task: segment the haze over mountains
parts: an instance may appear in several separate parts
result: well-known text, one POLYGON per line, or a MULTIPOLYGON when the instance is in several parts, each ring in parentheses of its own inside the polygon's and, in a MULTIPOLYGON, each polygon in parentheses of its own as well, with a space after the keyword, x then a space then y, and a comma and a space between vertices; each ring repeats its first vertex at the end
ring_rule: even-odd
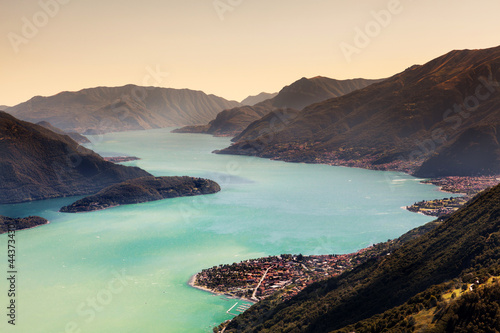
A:
MULTIPOLYGON (((129 86, 114 88, 95 88, 74 92, 66 92, 50 97, 36 97, 7 111, 40 124, 35 125, 0 110, 0 204, 5 204, 93 193, 114 184, 151 175, 142 169, 118 165, 105 161, 97 154, 81 146, 62 130, 92 133, 144 129, 192 124, 180 130, 218 135, 234 135, 235 144, 220 153, 250 155, 294 162, 327 163, 382 169, 410 171, 419 177, 470 176, 500 173, 500 47, 490 49, 452 51, 423 65, 415 65, 384 81, 358 79, 341 81, 320 77, 300 80, 284 88, 275 96, 253 105, 244 105, 195 91, 129 86)), ((470 306, 460 311, 461 303, 441 303, 443 293, 468 283, 474 284, 500 274, 500 185, 479 195, 444 222, 421 236, 412 236, 390 253, 382 253, 378 259, 369 261, 338 277, 312 284, 292 299, 282 303, 278 295, 260 302, 228 325, 226 332, 395 332, 412 330, 424 316, 420 312, 436 308, 432 315, 441 331, 462 331, 481 332, 468 316, 454 316, 461 311, 492 317, 496 329, 500 330, 498 299, 485 291, 473 302, 489 302, 482 307, 470 306)), ((133 194, 163 198, 143 187, 144 178, 127 183, 124 191, 113 192, 122 185, 110 187, 113 195, 134 197, 127 202, 138 202, 133 194)), ((95 197, 76 205, 93 208, 95 197)), ((465 302, 468 297, 462 294, 456 302, 465 302)), ((107 198, 106 206, 118 203, 107 198)), ((157 186, 164 191, 164 183, 157 186)))
POLYGON ((53 125, 48 122, 44 121, 40 122, 36 124, 44 127, 52 131, 53 132, 63 135, 67 135, 72 139, 78 143, 82 144, 86 143, 90 143, 90 140, 89 140, 84 136, 75 132, 66 132, 53 126, 53 125))
POLYGON ((223 99, 214 95, 208 95, 200 91, 185 89, 176 89, 149 87, 141 87, 133 85, 128 85, 121 87, 101 87, 86 89, 76 92, 62 92, 56 95, 48 97, 34 97, 28 101, 15 106, 7 111, 20 119, 36 123, 42 121, 46 121, 63 130, 89 134, 106 132, 149 129, 156 128, 201 124, 206 123, 215 117, 220 111, 241 105, 240 103, 223 99))
POLYGON ((264 101, 268 99, 274 98, 278 93, 269 93, 263 92, 259 94, 254 96, 250 96, 246 98, 242 101, 241 102, 242 105, 247 105, 252 106, 259 103, 264 101))
POLYGON ((441 153, 457 161, 467 160, 469 155, 482 154, 475 140, 494 148, 490 153, 495 156, 484 166, 479 160, 461 168, 449 168, 440 171, 428 166, 416 172, 419 176, 496 174, 500 172, 500 166, 496 162, 500 153, 495 132, 500 120, 500 47, 481 50, 462 50, 450 52, 421 66, 414 66, 382 82, 377 83, 343 96, 308 106, 294 118, 290 118, 283 126, 277 128, 267 124, 252 124, 260 133, 247 131, 246 136, 240 137, 237 143, 221 152, 223 153, 261 156, 296 162, 319 162, 376 168, 415 171, 424 161, 441 153), (481 135, 468 133, 472 128, 480 132, 484 130, 488 132, 481 135))
POLYGON ((66 135, 57 134, 41 126, 19 120, 4 112, 0 111, 0 173, 0 204, 14 203, 76 195, 81 195, 94 193, 107 186, 127 180, 151 175, 140 168, 124 166, 105 161, 101 156, 81 146, 66 135))
POLYGON ((282 109, 288 112, 293 112, 293 110, 300 110, 310 104, 346 94, 358 89, 365 87, 380 80, 355 79, 349 80, 337 80, 319 76, 309 79, 303 78, 285 87, 274 97, 251 106, 244 106, 231 109, 225 110, 218 114, 216 118, 206 125, 198 126, 189 126, 173 131, 177 133, 201 133, 210 134, 218 136, 234 136, 239 134, 249 125, 253 122, 258 120, 272 111, 282 109))

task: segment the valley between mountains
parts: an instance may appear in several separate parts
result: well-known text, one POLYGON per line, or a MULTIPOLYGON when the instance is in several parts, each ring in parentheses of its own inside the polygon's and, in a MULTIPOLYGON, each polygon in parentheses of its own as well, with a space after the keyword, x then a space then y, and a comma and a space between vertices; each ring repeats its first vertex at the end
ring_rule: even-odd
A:
MULTIPOLYGON (((202 195, 215 195, 225 188, 211 179, 181 176, 158 177, 139 167, 120 164, 140 162, 140 156, 101 156, 92 150, 92 140, 104 133, 137 131, 171 127, 180 138, 184 133, 231 137, 232 145, 215 151, 213 156, 243 155, 296 163, 321 164, 407 173, 454 194, 453 198, 419 202, 406 208, 439 219, 412 230, 396 239, 376 244, 352 254, 324 254, 311 256, 293 253, 207 268, 194 277, 193 286, 257 302, 246 311, 214 328, 215 332, 488 332, 500 330, 498 303, 500 267, 500 53, 500 46, 486 49, 452 51, 421 65, 409 64, 407 69, 388 78, 339 80, 324 77, 302 78, 284 87, 277 93, 261 93, 238 102, 192 90, 134 86, 98 87, 46 97, 38 96, 0 112, 0 206, 75 196, 88 196, 62 208, 62 212, 85 212, 92 219, 92 212, 123 205, 202 195)), ((0 216, 1 233, 46 225, 49 221, 37 216, 21 218, 0 216)))

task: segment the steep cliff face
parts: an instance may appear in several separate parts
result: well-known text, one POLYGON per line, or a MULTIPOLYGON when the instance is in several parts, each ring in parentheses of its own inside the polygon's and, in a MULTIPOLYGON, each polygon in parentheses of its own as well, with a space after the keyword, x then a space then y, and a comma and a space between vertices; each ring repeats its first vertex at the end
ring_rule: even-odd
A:
POLYGON ((140 168, 121 166, 104 160, 97 154, 81 146, 66 135, 57 134, 41 126, 19 120, 4 112, 0 112, 0 204, 21 202, 76 195, 81 195, 94 193, 107 186, 126 180, 151 175, 140 168))
POLYGON ((226 100, 220 97, 186 89, 171 89, 128 85, 121 87, 102 87, 87 89, 76 92, 64 92, 48 97, 37 97, 8 109, 9 113, 20 119, 36 123, 42 121, 48 121, 53 125, 65 131, 74 131, 80 133, 96 133, 157 128, 201 124, 207 123, 211 120, 222 110, 239 106, 238 102, 226 100))

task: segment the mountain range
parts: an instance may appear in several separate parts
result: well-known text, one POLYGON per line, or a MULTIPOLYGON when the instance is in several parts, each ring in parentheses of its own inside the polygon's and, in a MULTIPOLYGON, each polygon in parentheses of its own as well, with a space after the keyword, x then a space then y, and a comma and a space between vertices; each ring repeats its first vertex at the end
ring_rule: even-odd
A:
POLYGON ((102 157, 92 151, 81 146, 68 136, 53 132, 42 126, 19 120, 4 112, 0 111, 0 173, 0 204, 14 203, 53 198, 95 193, 107 186, 127 180, 151 175, 140 168, 124 166, 105 161, 102 157))
POLYGON ((500 120, 500 47, 479 50, 455 50, 422 65, 415 65, 392 77, 340 97, 331 99, 308 106, 294 117, 288 117, 286 123, 277 127, 267 119, 263 118, 246 130, 244 135, 238 138, 237 142, 219 153, 251 155, 296 162, 325 163, 411 172, 423 177, 431 177, 439 175, 475 175, 500 173, 499 158, 500 154, 497 131, 500 120), (487 146, 490 156, 484 165, 483 160, 470 160, 471 156, 483 155, 487 146), (454 161, 460 164, 453 167, 436 166, 442 160, 454 161))
MULTIPOLYGON (((362 79, 339 81, 321 77, 300 80, 284 88, 275 96, 251 106, 195 91, 129 86, 113 88, 100 87, 74 92, 64 92, 51 97, 37 97, 0 113, 0 204, 6 204, 77 195, 93 194, 111 185, 152 175, 142 169, 114 164, 75 142, 66 131, 93 133, 189 125, 184 131, 234 136, 234 144, 219 153, 257 156, 294 162, 325 163, 410 172, 419 177, 470 176, 500 173, 500 47, 481 50, 458 50, 450 52, 423 65, 415 65, 385 80, 372 81, 362 79), (14 116, 40 123, 34 125, 14 116)), ((500 275, 500 185, 481 193, 443 222, 437 222, 401 237, 396 248, 341 275, 314 283, 294 297, 283 302, 279 293, 256 304, 228 324, 224 332, 402 332, 415 331, 438 332, 500 332, 500 285, 496 280, 500 275)), ((14 221, 0 216, 0 225, 3 229, 14 221)), ((129 186, 124 191, 112 192, 113 196, 128 194, 129 186)), ((35 221, 24 220, 21 226, 31 227, 35 221)))
POLYGON ((116 131, 137 130, 200 124, 206 123, 211 120, 222 110, 239 106, 240 103, 223 99, 214 95, 208 95, 200 91, 150 87, 143 87, 132 85, 128 85, 121 87, 101 87, 86 89, 75 92, 62 92, 56 95, 48 97, 37 96, 25 102, 8 109, 9 113, 20 119, 36 123, 42 121, 46 121, 65 131, 91 134, 116 131))
POLYGON ((285 87, 274 97, 251 106, 248 105, 225 110, 219 113, 214 120, 205 125, 195 126, 189 126, 175 130, 174 133, 198 133, 211 134, 217 136, 235 136, 239 134, 249 125, 267 115, 270 111, 283 110, 291 111, 294 110, 300 110, 310 104, 346 94, 358 89, 365 87, 380 80, 355 79, 349 80, 337 80, 319 76, 309 79, 303 78, 285 87))

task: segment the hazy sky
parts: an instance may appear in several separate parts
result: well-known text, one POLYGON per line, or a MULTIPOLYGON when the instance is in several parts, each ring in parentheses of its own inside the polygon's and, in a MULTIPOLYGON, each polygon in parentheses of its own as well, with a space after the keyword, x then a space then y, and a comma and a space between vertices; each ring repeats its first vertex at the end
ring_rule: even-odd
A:
POLYGON ((37 95, 52 95, 65 90, 76 90, 98 86, 118 86, 130 83, 200 90, 230 99, 239 100, 262 91, 274 92, 302 77, 325 76, 338 79, 357 78, 380 78, 395 74, 414 64, 421 64, 453 49, 484 48, 500 45, 500 0, 233 0, 16 0, 0 0, 0 104, 14 105, 37 95))

